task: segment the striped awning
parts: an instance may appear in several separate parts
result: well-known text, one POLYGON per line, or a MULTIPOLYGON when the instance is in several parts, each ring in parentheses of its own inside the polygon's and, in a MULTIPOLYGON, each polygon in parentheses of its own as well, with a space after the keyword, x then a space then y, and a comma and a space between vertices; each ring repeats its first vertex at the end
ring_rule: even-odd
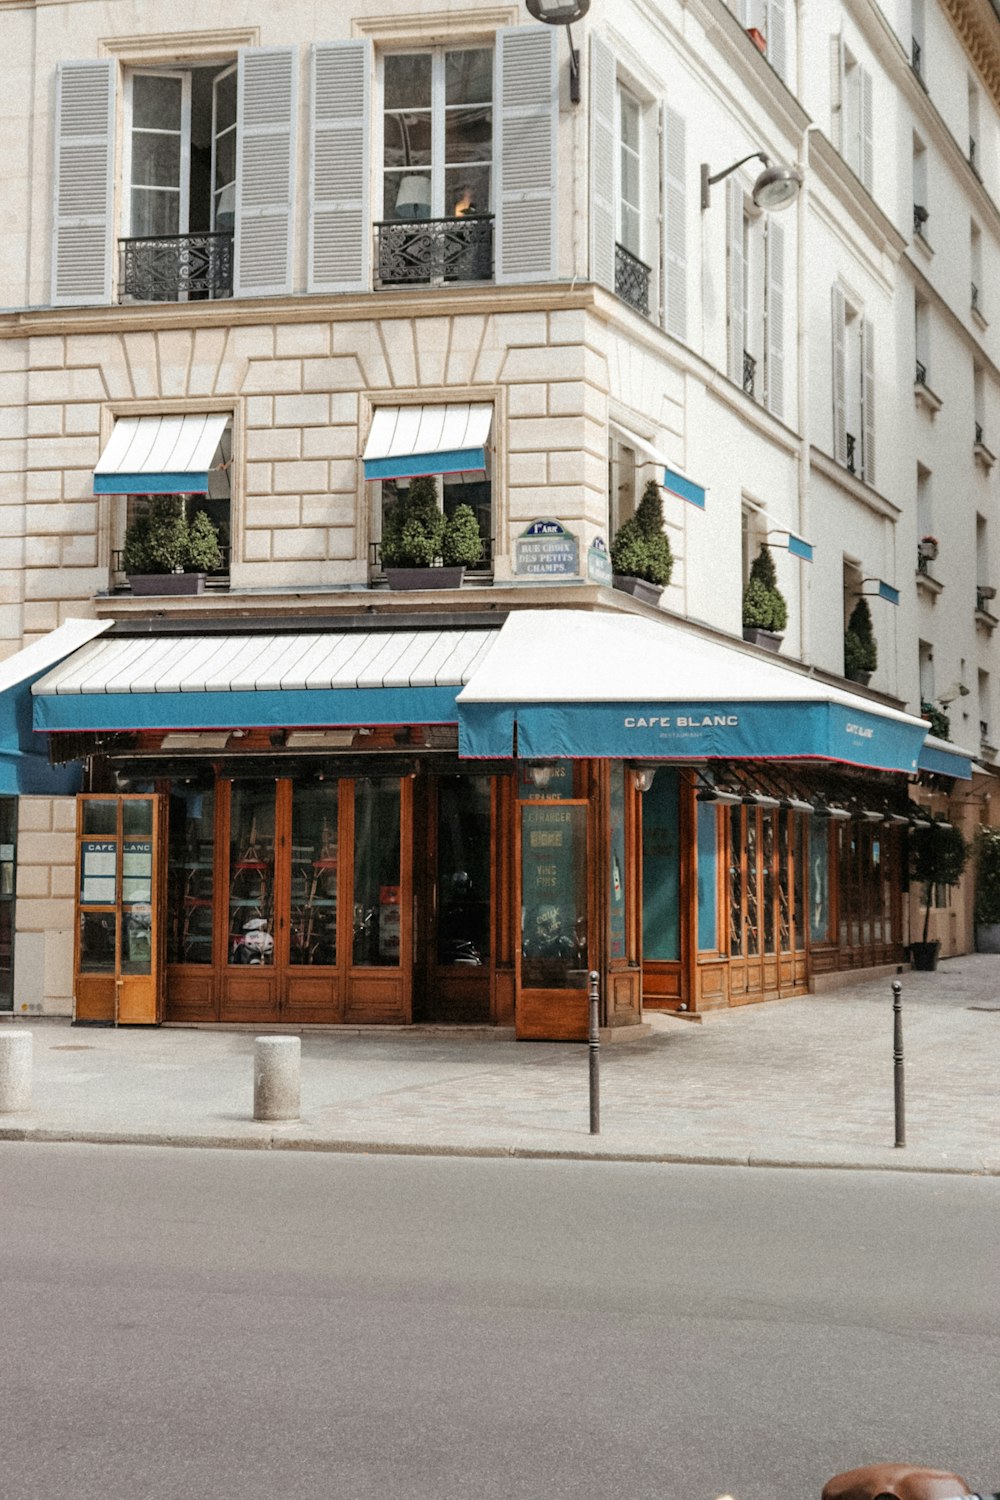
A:
POLYGON ((452 723, 457 722, 456 694, 488 653, 499 633, 497 629, 436 629, 257 634, 193 634, 108 638, 83 648, 34 684, 34 727, 44 731, 97 731, 452 723))
POLYGON ((228 418, 225 413, 200 413, 168 416, 120 417, 94 471, 94 494, 173 494, 189 492, 208 493, 210 474, 228 418))
POLYGON ((483 470, 486 466, 486 447, 489 439, 493 410, 491 403, 454 403, 440 405, 385 407, 376 408, 363 457, 366 480, 411 477, 483 470))

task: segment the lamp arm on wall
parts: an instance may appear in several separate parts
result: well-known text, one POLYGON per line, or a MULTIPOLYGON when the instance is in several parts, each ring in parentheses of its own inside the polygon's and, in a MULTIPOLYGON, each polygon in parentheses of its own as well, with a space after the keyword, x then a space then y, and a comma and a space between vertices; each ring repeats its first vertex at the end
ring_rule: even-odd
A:
POLYGON ((701 170, 701 206, 703 210, 708 209, 710 202, 710 187, 719 182, 750 160, 759 159, 765 167, 770 166, 770 158, 762 151, 758 150, 750 153, 722 171, 714 175, 709 175, 709 163, 702 163, 701 170))

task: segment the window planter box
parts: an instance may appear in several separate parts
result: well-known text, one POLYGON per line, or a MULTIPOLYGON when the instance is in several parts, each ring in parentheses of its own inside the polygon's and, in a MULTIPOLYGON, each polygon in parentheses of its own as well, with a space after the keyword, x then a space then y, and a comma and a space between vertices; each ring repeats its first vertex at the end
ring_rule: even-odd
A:
POLYGON ((140 596, 167 595, 175 596, 194 595, 203 593, 206 575, 202 573, 171 573, 169 574, 155 574, 127 575, 132 594, 140 596))
POLYGON ((742 630, 743 639, 747 642, 758 646, 775 653, 780 651, 783 640, 783 634, 773 632, 762 627, 743 625, 742 630))
POLYGON ((847 680, 865 687, 869 685, 872 674, 870 671, 857 670, 852 672, 846 672, 845 676, 847 680))
POLYGON ((631 595, 642 602, 652 605, 657 604, 663 591, 662 587, 646 580, 626 575, 612 574, 613 588, 631 595))
POLYGON ((388 567, 383 570, 389 589, 395 591, 435 589, 453 589, 461 587, 465 572, 465 566, 420 568, 388 567))

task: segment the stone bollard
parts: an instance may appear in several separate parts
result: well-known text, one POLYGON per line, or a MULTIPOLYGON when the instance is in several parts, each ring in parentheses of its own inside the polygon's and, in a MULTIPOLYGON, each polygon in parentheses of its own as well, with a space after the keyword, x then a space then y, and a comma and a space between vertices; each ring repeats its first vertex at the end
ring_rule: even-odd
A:
POLYGON ((262 1121, 296 1120, 300 1111, 300 1072, 301 1042, 298 1036, 263 1036, 255 1039, 254 1066, 254 1119, 262 1121))
POLYGON ((31 1106, 33 1039, 31 1031, 0 1031, 0 1114, 27 1111, 31 1106))

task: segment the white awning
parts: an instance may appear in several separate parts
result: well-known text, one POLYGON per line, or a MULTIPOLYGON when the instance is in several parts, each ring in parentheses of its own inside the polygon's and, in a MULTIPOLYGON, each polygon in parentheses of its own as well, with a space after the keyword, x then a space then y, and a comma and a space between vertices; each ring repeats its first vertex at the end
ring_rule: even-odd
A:
POLYGON ((184 415, 120 417, 94 471, 94 492, 117 494, 208 493, 210 472, 229 418, 223 413, 189 413, 184 415))
POLYGON ((376 408, 363 457, 366 480, 410 477, 482 470, 486 468, 486 447, 489 439, 493 410, 491 403, 454 403, 450 404, 376 408))
POLYGON ((613 431, 629 446, 642 456, 643 461, 654 463, 664 468, 670 468, 670 461, 660 449, 616 420, 612 419, 610 425, 613 431))

